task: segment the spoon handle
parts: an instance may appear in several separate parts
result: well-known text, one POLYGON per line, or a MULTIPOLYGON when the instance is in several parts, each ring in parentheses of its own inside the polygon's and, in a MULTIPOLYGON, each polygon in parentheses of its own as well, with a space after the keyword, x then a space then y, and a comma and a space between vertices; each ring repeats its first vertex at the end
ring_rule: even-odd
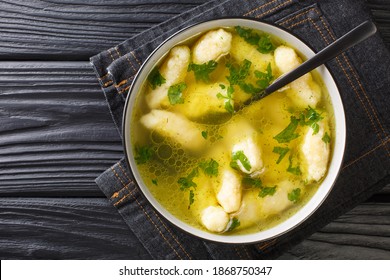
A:
POLYGON ((335 57, 349 48, 368 38, 376 32, 376 28, 375 24, 370 21, 366 21, 361 24, 350 31, 319 52, 311 58, 303 63, 299 66, 286 74, 277 79, 269 86, 265 90, 265 94, 262 96, 265 96, 281 88, 300 77, 335 57))

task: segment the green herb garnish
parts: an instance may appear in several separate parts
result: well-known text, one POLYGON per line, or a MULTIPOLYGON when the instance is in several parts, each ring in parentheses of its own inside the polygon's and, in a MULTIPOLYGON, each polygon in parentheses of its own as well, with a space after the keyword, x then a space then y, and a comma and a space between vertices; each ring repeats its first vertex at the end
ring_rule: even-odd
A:
POLYGON ((166 80, 160 73, 157 67, 152 70, 147 79, 149 83, 152 88, 153 89, 154 89, 159 86, 160 86, 166 82, 166 80))
POLYGON ((310 107, 306 108, 304 113, 300 115, 302 116, 301 117, 300 121, 302 125, 306 125, 310 126, 313 130, 313 135, 317 134, 319 131, 319 127, 318 122, 324 118, 314 109, 309 106, 310 107))
POLYGON ((208 137, 208 131, 202 131, 201 134, 204 139, 207 139, 208 137))
POLYGON ((193 190, 190 190, 189 195, 189 202, 188 209, 190 209, 190 207, 194 202, 194 194, 193 190))
POLYGON ((184 103, 184 100, 182 96, 182 92, 187 88, 187 86, 183 81, 182 83, 176 84, 169 87, 168 91, 168 95, 169 101, 171 105, 180 104, 184 103))
POLYGON ((295 167, 292 166, 292 156, 290 156, 289 159, 289 165, 286 171, 293 174, 298 176, 302 174, 300 170, 299 164, 295 167))
POLYGON ((323 137, 322 136, 322 141, 325 143, 330 143, 331 138, 330 137, 328 133, 326 131, 323 137))
POLYGON ((261 179, 257 178, 245 177, 242 179, 242 184, 244 185, 251 186, 256 188, 260 188, 262 187, 262 183, 261 179))
POLYGON ((256 83, 259 87, 260 90, 263 90, 268 87, 270 83, 273 78, 272 71, 270 63, 267 65, 266 72, 257 71, 257 69, 254 73, 258 80, 257 79, 256 83))
POLYGON ((278 165, 281 161, 289 151, 290 149, 287 147, 282 147, 276 146, 275 148, 274 146, 273 153, 279 154, 279 157, 276 162, 278 165))
POLYGON ((246 42, 256 47, 257 50, 262 53, 268 53, 272 52, 275 48, 269 36, 270 35, 264 35, 260 36, 259 34, 248 28, 243 28, 239 26, 236 26, 235 29, 238 35, 243 38, 246 42))
POLYGON ((235 216, 231 221, 231 222, 227 230, 225 231, 229 232, 240 226, 240 222, 235 216))
POLYGON ((153 149, 147 146, 136 146, 135 149, 136 156, 135 157, 137 164, 143 164, 147 162, 151 159, 154 154, 154 153, 153 149))
POLYGON ((157 179, 153 179, 151 180, 153 184, 157 186, 158 184, 157 179))
POLYGON ((208 160, 210 161, 203 161, 199 163, 199 167, 202 169, 205 174, 211 177, 213 176, 217 177, 218 175, 218 169, 219 165, 218 162, 213 159, 208 160))
POLYGON ((198 185, 194 182, 193 181, 194 178, 199 175, 198 168, 194 168, 187 177, 180 177, 178 181, 177 182, 180 186, 180 190, 182 191, 189 190, 189 203, 188 210, 190 207, 194 202, 194 192, 192 188, 196 188, 197 186, 198 185))
POLYGON ((299 198, 301 193, 301 189, 299 188, 295 188, 297 189, 293 189, 289 194, 288 192, 288 199, 293 202, 295 203, 297 202, 299 198))
POLYGON ((234 113, 233 100, 233 96, 234 88, 231 86, 230 85, 227 89, 226 94, 227 92, 226 96, 225 96, 220 93, 219 92, 216 96, 220 99, 225 99, 224 107, 226 111, 232 114, 234 113))
POLYGON ((258 43, 258 47, 257 50, 262 53, 266 54, 271 52, 275 50, 275 47, 272 42, 269 35, 262 35, 258 43))
POLYGON ((262 187, 258 195, 258 196, 262 198, 268 195, 270 196, 274 195, 274 194, 276 191, 276 186, 272 187, 262 187))
POLYGON ((180 190, 182 190, 183 191, 192 187, 197 187, 197 184, 194 182, 193 181, 194 178, 199 175, 198 168, 194 168, 187 177, 180 177, 178 181, 177 182, 180 186, 180 190))
POLYGON ((189 73, 189 71, 193 71, 195 75, 196 80, 198 81, 202 81, 207 83, 211 81, 210 80, 209 74, 215 70, 218 64, 216 61, 212 60, 209 61, 203 64, 198 64, 190 63, 187 70, 189 73))
POLYGON ((251 165, 248 159, 242 150, 235 152, 232 155, 232 160, 230 164, 231 167, 235 169, 239 169, 239 165, 238 165, 237 161, 240 161, 245 170, 250 171, 251 167, 251 165))
POLYGON ((240 82, 243 82, 249 74, 249 70, 252 64, 250 61, 245 59, 242 64, 238 65, 236 65, 230 62, 226 64, 226 65, 229 70, 229 76, 226 77, 229 82, 231 86, 240 84, 240 82))
POLYGON ((300 120, 293 116, 291 116, 289 125, 281 132, 273 138, 279 142, 280 143, 287 143, 296 138, 299 137, 299 134, 295 133, 295 131, 297 128, 300 120))

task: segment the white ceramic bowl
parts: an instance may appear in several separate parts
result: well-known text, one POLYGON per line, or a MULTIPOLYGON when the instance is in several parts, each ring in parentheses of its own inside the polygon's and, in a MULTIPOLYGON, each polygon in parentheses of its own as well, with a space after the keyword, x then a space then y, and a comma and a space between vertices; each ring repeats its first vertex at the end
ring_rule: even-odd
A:
POLYGON ((141 67, 132 84, 126 102, 123 119, 123 140, 125 152, 132 174, 144 196, 158 212, 174 225, 191 234, 207 240, 226 243, 250 243, 264 241, 281 235, 296 227, 316 211, 316 210, 324 201, 330 192, 338 174, 340 169, 344 153, 346 134, 344 109, 337 85, 328 69, 324 65, 316 69, 320 75, 328 90, 331 100, 333 106, 335 126, 334 145, 332 152, 331 159, 326 177, 312 198, 295 214, 288 219, 274 227, 264 231, 242 235, 220 235, 198 229, 191 226, 181 221, 166 210, 153 196, 146 186, 138 171, 134 158, 133 148, 131 141, 132 137, 131 133, 130 124, 132 116, 132 111, 140 88, 155 65, 172 47, 193 36, 203 32, 221 27, 229 27, 240 26, 259 30, 274 35, 293 47, 301 53, 304 57, 309 58, 314 55, 313 50, 298 38, 287 31, 276 26, 255 20, 242 18, 222 18, 201 23, 185 28, 173 35, 165 41, 149 56, 141 67))

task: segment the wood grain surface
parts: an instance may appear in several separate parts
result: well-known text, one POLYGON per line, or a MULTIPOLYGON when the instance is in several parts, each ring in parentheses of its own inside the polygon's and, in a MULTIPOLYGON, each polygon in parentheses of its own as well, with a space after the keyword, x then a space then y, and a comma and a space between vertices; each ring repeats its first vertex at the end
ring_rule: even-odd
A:
MULTIPOLYGON (((112 122, 105 100, 89 62, 89 57, 175 15, 208 1, 204 0, 135 0, 131 1, 73 0, 27 1, 0 1, 0 259, 127 259, 150 258, 147 252, 133 235, 117 212, 104 197, 93 179, 123 156, 120 137, 112 122)), ((280 259, 390 259, 390 185, 380 192, 282 255, 280 259)), ((390 2, 386 0, 369 0, 368 4, 386 43, 390 47, 390 2)))

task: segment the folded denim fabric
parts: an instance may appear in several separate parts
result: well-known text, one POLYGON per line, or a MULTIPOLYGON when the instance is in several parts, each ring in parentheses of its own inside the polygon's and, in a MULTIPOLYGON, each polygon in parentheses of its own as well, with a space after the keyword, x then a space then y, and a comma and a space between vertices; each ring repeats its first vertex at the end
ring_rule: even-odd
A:
MULTIPOLYGON (((202 240, 183 232, 170 224, 155 211, 141 194, 135 182, 130 179, 129 168, 124 158, 97 178, 96 182, 152 257, 156 259, 255 259, 274 258, 287 249, 306 238, 337 217, 358 204, 389 183, 390 156, 389 137, 390 55, 378 33, 372 37, 335 58, 327 64, 339 87, 346 114, 347 130, 347 145, 344 160, 340 174, 332 191, 320 208, 308 219, 292 231, 269 241, 250 245, 224 245, 202 240)), ((211 19, 230 16, 243 16, 274 23, 289 30, 301 38, 317 51, 323 48, 360 23, 371 18, 363 0, 337 0, 311 1, 287 0, 229 0, 227 1, 211 1, 152 28, 91 58, 91 62, 104 92, 115 124, 121 134, 122 116, 125 99, 132 81, 140 66, 152 51, 168 37, 185 26, 211 19)))

